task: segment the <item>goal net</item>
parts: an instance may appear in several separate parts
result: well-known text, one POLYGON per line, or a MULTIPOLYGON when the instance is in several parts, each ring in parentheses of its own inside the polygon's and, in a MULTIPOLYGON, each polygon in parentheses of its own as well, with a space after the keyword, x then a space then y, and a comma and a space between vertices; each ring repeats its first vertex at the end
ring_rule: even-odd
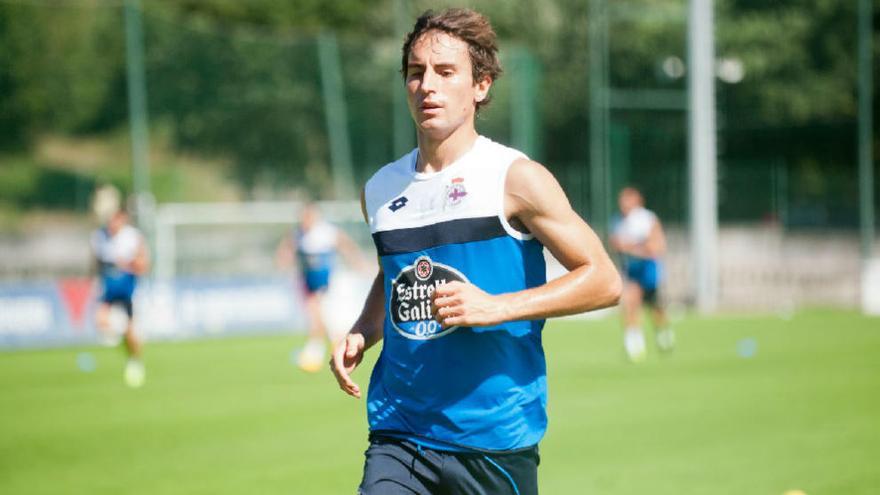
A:
MULTIPOLYGON (((192 334, 267 331, 303 331, 307 324, 302 303, 303 290, 295 273, 276 264, 276 252, 282 239, 295 229, 305 204, 301 202, 247 202, 235 203, 163 204, 157 208, 155 218, 154 267, 151 280, 145 282, 137 297, 142 328, 152 337, 184 337, 192 334)), ((331 332, 340 333, 348 329, 359 312, 373 275, 346 265, 340 256, 324 301, 325 320, 331 332)), ((355 243, 367 259, 372 259, 373 247, 357 201, 342 202, 319 202, 317 206, 323 218, 344 231, 355 243)))

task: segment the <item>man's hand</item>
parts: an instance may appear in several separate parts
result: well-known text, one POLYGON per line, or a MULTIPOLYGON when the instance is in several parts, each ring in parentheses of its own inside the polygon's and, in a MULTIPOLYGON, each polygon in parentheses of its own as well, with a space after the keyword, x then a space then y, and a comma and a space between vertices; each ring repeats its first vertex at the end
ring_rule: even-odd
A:
POLYGON ((359 333, 349 333, 345 338, 336 345, 330 363, 330 367, 338 383, 341 390, 356 398, 360 398, 361 394, 359 386, 351 379, 350 375, 357 367, 363 359, 365 347, 365 340, 363 335, 359 333))
POLYGON ((435 291, 432 309, 436 319, 443 327, 460 326, 490 326, 507 321, 507 312, 502 296, 494 296, 487 293, 472 284, 454 281, 439 286, 435 291))

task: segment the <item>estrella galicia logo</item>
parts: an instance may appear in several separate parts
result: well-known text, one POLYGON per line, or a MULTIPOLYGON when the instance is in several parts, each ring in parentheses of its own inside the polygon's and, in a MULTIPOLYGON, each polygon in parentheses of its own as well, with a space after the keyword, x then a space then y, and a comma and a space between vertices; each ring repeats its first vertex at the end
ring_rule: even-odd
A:
POLYGON ((389 315, 394 328, 404 337, 415 340, 428 340, 447 335, 459 327, 443 328, 434 318, 431 305, 435 288, 452 281, 467 282, 467 278, 455 268, 432 261, 428 256, 421 256, 410 265, 403 268, 391 284, 391 293, 389 315))
POLYGON ((404 196, 395 199, 390 203, 389 208, 393 213, 400 209, 404 207, 408 202, 408 198, 404 196))

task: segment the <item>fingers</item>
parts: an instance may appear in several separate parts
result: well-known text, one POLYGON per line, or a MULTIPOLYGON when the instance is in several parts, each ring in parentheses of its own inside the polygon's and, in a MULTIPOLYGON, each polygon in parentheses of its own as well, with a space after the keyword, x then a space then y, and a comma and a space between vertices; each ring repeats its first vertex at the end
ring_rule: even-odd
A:
POLYGON ((433 309, 435 320, 439 322, 443 328, 447 328, 465 323, 466 323, 465 313, 465 309, 460 303, 453 303, 453 304, 437 306, 433 309))
POLYGON ((447 307, 458 305, 462 303, 461 292, 463 285, 459 282, 451 282, 441 285, 436 288, 433 296, 432 303, 434 314, 437 314, 437 309, 447 307))
POLYGON ((462 304, 462 300, 460 296, 456 295, 448 295, 450 296, 437 297, 433 300, 433 304, 435 308, 441 308, 448 307, 457 306, 462 304))
POLYGON ((452 281, 447 283, 440 285, 436 288, 434 293, 436 298, 441 297, 452 295, 457 293, 466 285, 462 282, 458 281, 452 281))
POLYGON ((346 346, 345 353, 345 357, 350 360, 350 359, 354 359, 357 355, 358 354, 358 350, 356 346, 346 346))
POLYGON ((359 387, 351 378, 349 374, 357 365, 359 361, 358 357, 360 350, 358 344, 353 342, 352 335, 348 335, 335 349, 330 364, 331 369, 339 385, 340 389, 349 395, 357 398, 361 398, 361 392, 359 387), (352 363, 351 366, 345 366, 347 361, 352 363))
POLYGON ((471 284, 460 282, 449 282, 436 288, 432 305, 432 311, 435 319, 445 328, 456 326, 487 326, 501 322, 502 309, 498 297, 490 295, 471 284))
POLYGON ((469 326, 470 322, 462 315, 456 315, 447 317, 438 320, 443 328, 447 328, 462 325, 469 326))
POLYGON ((438 286, 435 291, 434 298, 432 302, 432 311, 437 321, 445 328, 459 324, 458 322, 462 321, 461 315, 463 312, 463 294, 464 284, 460 282, 451 282, 438 286), (453 317, 459 317, 454 320, 453 317))

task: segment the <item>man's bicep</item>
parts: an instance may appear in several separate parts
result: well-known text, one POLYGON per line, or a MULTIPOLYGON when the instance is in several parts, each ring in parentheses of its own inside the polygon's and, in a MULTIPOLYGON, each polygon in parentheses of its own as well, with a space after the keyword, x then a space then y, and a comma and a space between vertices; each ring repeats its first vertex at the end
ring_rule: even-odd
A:
POLYGON ((666 250, 666 244, 665 235, 662 226, 658 219, 653 225, 649 234, 648 242, 650 246, 651 254, 654 256, 662 256, 666 250))
POLYGON ((590 263, 594 253, 603 250, 602 244, 598 237, 589 225, 575 212, 570 207, 565 211, 547 212, 534 216, 528 224, 530 230, 535 236, 553 255, 566 269, 571 270, 590 263))
POLYGON ((517 216, 527 229, 569 270, 589 263, 593 252, 604 249, 600 241, 592 229, 572 208, 562 187, 552 174, 542 166, 534 162, 528 163, 517 163, 508 182, 512 196, 517 202, 517 216))

